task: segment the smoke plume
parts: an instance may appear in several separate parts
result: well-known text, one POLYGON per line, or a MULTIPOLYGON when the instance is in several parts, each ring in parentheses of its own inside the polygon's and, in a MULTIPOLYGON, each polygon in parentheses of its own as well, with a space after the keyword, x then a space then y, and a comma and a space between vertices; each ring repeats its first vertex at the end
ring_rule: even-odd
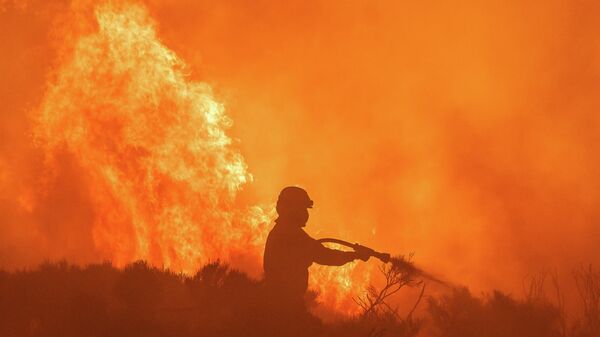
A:
MULTIPOLYGON (((3 2, 0 14, 5 49, 0 61, 2 110, 0 129, 0 265, 12 268, 32 265, 44 259, 66 258, 79 263, 109 258, 121 264, 139 257, 174 269, 193 270, 202 258, 221 258, 259 274, 261 243, 269 226, 268 212, 252 205, 272 204, 281 187, 296 183, 307 188, 315 204, 307 230, 314 236, 337 236, 395 254, 413 252, 418 265, 478 291, 495 288, 520 294, 524 276, 554 267, 566 282, 572 269, 585 262, 599 263, 600 176, 598 155, 600 46, 599 5, 593 2, 546 1, 542 3, 466 2, 459 4, 355 1, 343 4, 323 2, 189 2, 173 0, 130 5, 119 2, 3 2)), ((359 267, 350 266, 340 274, 321 268, 312 284, 328 289, 328 280, 337 279, 334 288, 352 290, 368 281, 359 267)), ((334 290, 323 298, 339 298, 334 290)))

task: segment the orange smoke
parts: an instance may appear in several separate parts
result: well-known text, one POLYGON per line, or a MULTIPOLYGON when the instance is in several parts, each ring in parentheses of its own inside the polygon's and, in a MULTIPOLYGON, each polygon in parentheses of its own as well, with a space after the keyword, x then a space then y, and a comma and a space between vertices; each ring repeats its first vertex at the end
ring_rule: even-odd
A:
MULTIPOLYGON (((185 73, 186 65, 157 38, 153 22, 142 5, 101 3, 93 7, 93 17, 98 25, 92 32, 73 37, 73 45, 63 47, 69 51, 55 71, 55 77, 49 84, 34 124, 35 142, 43 149, 48 175, 60 169, 60 154, 67 153, 81 170, 80 183, 86 187, 92 210, 92 237, 95 248, 101 256, 120 266, 139 259, 177 271, 192 273, 209 260, 222 259, 253 274, 259 273, 262 252, 272 214, 260 207, 245 207, 235 200, 238 192, 251 178, 241 154, 225 131, 231 124, 221 103, 216 101, 208 84, 191 81, 185 73)), ((343 269, 315 272, 312 280, 315 285, 328 284, 329 290, 321 289, 327 302, 334 304, 352 292, 356 280, 351 279, 352 265, 343 269), (339 290, 330 284, 340 283, 339 290)), ((18 198, 22 208, 30 211, 35 207, 26 194, 18 198)), ((360 286, 364 286, 366 279, 362 276, 360 286)), ((80 26, 91 25, 84 21, 80 26)))
MULTIPOLYGON (((294 183, 306 187, 315 203, 307 230, 315 237, 336 236, 396 254, 414 251, 417 264, 478 290, 497 288, 519 294, 524 276, 546 268, 558 268, 566 282, 571 269, 580 263, 599 262, 600 212, 597 205, 600 188, 598 150, 600 49, 599 5, 592 2, 507 3, 503 1, 470 1, 459 4, 380 2, 226 1, 202 3, 148 0, 143 6, 108 2, 5 2, 0 14, 6 49, 0 60, 2 111, 0 154, 0 185, 5 193, 0 198, 0 266, 16 267, 34 264, 45 258, 67 258, 78 263, 110 258, 122 263, 141 257, 173 269, 193 271, 203 260, 221 258, 255 274, 260 271, 261 244, 269 225, 270 209, 248 205, 270 205, 281 187, 294 183), (230 128, 221 101, 234 124, 230 128), (31 130, 39 147, 31 146, 31 130)), ((324 300, 342 306, 369 278, 374 262, 336 271, 328 267, 312 271, 314 285, 324 290, 324 300)))

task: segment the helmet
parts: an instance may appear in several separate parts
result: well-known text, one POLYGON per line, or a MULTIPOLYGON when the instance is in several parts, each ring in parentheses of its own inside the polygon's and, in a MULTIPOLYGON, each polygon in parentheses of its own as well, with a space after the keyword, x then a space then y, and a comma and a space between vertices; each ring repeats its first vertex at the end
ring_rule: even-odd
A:
POLYGON ((303 189, 299 187, 293 186, 288 186, 283 189, 280 193, 277 202, 276 209, 280 215, 282 210, 294 209, 305 208, 312 208, 313 202, 309 197, 307 192, 303 189))

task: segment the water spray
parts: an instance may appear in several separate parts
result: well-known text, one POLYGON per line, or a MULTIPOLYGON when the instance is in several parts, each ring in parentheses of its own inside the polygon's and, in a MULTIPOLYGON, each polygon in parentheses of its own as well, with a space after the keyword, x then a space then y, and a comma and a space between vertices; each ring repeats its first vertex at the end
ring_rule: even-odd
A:
POLYGON ((371 248, 355 243, 351 243, 343 240, 332 238, 323 238, 316 241, 323 243, 332 243, 337 244, 351 248, 355 251, 365 251, 369 253, 369 255, 378 259, 384 263, 389 263, 411 275, 416 275, 442 285, 450 288, 450 284, 446 281, 444 281, 433 275, 415 266, 414 263, 401 256, 396 256, 392 257, 391 254, 379 252, 371 248))

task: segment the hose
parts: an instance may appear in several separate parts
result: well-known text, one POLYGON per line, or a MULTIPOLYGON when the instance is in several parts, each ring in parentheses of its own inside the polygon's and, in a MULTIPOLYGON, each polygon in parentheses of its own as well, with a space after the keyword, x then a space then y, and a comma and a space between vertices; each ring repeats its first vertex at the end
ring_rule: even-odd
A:
POLYGON ((332 238, 323 238, 316 241, 323 243, 333 243, 342 245, 351 248, 356 251, 364 250, 368 251, 370 255, 380 260, 385 263, 390 262, 391 254, 378 252, 368 247, 355 243, 354 244, 343 240, 332 238))
POLYGON ((371 256, 375 257, 385 263, 391 262, 395 265, 399 266, 408 272, 420 275, 420 276, 445 286, 449 287, 450 285, 448 282, 444 281, 421 269, 416 267, 413 263, 406 260, 402 258, 392 258, 389 253, 384 253, 378 252, 368 247, 355 243, 354 244, 347 241, 342 240, 334 238, 323 238, 316 241, 323 243, 332 243, 342 245, 351 248, 356 251, 361 250, 367 250, 371 256))

